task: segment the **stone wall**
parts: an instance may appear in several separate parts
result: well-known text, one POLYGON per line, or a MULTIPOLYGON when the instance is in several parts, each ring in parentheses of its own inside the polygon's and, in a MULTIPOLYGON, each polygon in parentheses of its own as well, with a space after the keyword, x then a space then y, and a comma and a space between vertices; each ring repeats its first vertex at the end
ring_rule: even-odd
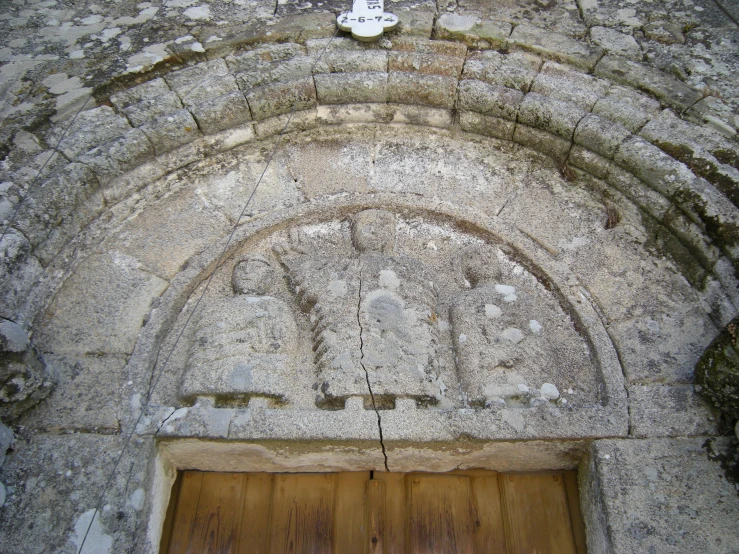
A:
MULTIPOLYGON (((3 70, 5 155, 0 204, 6 222, 28 192, 3 240, 0 314, 6 327, 24 331, 23 348, 2 344, 19 368, 3 385, 24 373, 25 397, 4 401, 3 417, 16 426, 16 447, 2 471, 9 495, 0 516, 19 523, 2 533, 16 551, 79 549, 103 485, 128 435, 134 433, 91 530, 90 552, 155 549, 165 485, 174 468, 235 470, 420 469, 439 471, 460 467, 547 469, 579 466, 591 552, 631 552, 647 543, 653 552, 677 552, 686 546, 719 553, 738 540, 731 525, 739 503, 718 462, 732 446, 716 413, 693 389, 693 368, 706 347, 737 314, 739 144, 736 140, 737 27, 728 9, 712 2, 661 2, 649 8, 610 2, 513 3, 497 7, 461 2, 387 2, 402 22, 399 30, 368 46, 334 34, 335 4, 176 4, 12 8, 2 23, 8 34, 3 70), (231 286, 232 269, 256 254, 273 267, 269 312, 295 323, 286 347, 265 341, 254 353, 224 343, 225 350, 256 364, 248 384, 207 373, 212 354, 197 349, 229 310, 228 326, 251 309, 231 286), (388 385, 373 357, 387 354, 370 337, 398 337, 398 368, 428 345, 434 351, 420 381, 388 385), (371 257, 355 245, 351 227, 367 208, 393 215, 396 236, 392 251, 371 257), (464 254, 472 246, 501 266, 484 287, 467 278, 464 254), (374 329, 372 298, 397 304, 415 333, 408 340, 392 317, 374 329), (278 360, 284 373, 277 382, 259 378, 259 359, 278 360), (334 375, 325 359, 345 349, 354 369, 334 375), (268 160, 272 160, 251 205, 240 213, 268 160), (357 316, 357 333, 339 321, 357 316), (588 361, 571 368, 577 348, 588 361), (481 344, 497 349, 493 364, 481 344), (417 278, 429 274, 431 290, 417 278)), ((260 336, 275 329, 241 322, 239 329, 260 336)))

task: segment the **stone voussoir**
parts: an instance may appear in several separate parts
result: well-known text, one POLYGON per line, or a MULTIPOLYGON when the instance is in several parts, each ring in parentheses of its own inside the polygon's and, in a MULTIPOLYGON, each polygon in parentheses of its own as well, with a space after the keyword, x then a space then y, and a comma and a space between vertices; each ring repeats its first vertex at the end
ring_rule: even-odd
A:
POLYGON ((593 70, 604 51, 601 47, 589 45, 569 37, 527 24, 520 24, 515 27, 508 40, 510 46, 534 52, 543 56, 587 70, 593 70))
POLYGON ((616 56, 606 56, 600 60, 595 68, 595 75, 615 82, 628 85, 647 92, 655 97, 665 104, 681 111, 685 111, 702 98, 702 94, 676 78, 666 74, 661 71, 627 59, 616 56))
POLYGON ((457 78, 461 75, 464 64, 464 57, 458 57, 435 54, 411 52, 395 51, 388 52, 388 71, 398 71, 415 72, 423 74, 440 75, 457 78))
POLYGON ((496 51, 471 51, 468 56, 463 71, 462 78, 480 80, 489 84, 498 85, 519 90, 525 93, 530 91, 531 86, 542 64, 542 59, 529 53, 515 52, 507 54, 502 54, 496 51))
POLYGON ((616 152, 614 158, 615 162, 633 173, 651 187, 666 197, 670 197, 679 189, 692 181, 695 177, 688 168, 649 142, 639 137, 632 135, 623 141, 616 152))
POLYGON ((389 101, 398 103, 417 104, 434 107, 445 108, 452 108, 455 103, 457 88, 457 79, 438 75, 425 75, 417 73, 394 71, 389 73, 388 82, 388 95, 389 101))
POLYGON ((163 77, 172 90, 176 92, 185 106, 190 106, 238 90, 235 78, 231 74, 225 60, 219 58, 205 62, 169 73, 163 77))
POLYGON ((594 114, 587 114, 578 124, 574 133, 574 143, 587 148, 608 159, 613 159, 615 152, 623 141, 632 135, 629 131, 619 124, 594 114))
POLYGON ((158 155, 168 152, 178 147, 193 141, 200 136, 200 132, 196 123, 191 113, 187 109, 182 109, 174 113, 160 117, 144 124, 140 128, 150 140, 157 154, 158 155))
POLYGON ((607 82, 576 70, 568 66, 549 61, 545 63, 534 81, 531 91, 539 93, 561 101, 570 102, 578 106, 585 111, 591 111, 596 102, 605 96, 610 86, 607 82))
POLYGON ((739 206, 739 170, 728 164, 721 163, 714 154, 714 152, 728 161, 734 161, 739 153, 739 149, 721 136, 716 136, 702 128, 680 119, 668 110, 664 110, 661 114, 645 125, 639 134, 644 138, 689 167, 698 175, 705 178, 730 198, 735 205, 739 206))
POLYGON ((583 110, 572 104, 549 98, 540 94, 532 92, 525 95, 520 105, 518 116, 518 122, 534 128, 543 130, 558 136, 568 141, 572 141, 573 135, 578 124, 586 114, 583 110))
POLYGON ((318 103, 323 104, 370 103, 382 103, 387 101, 388 95, 388 74, 384 72, 360 72, 356 73, 319 74, 314 76, 318 103))
POLYGON ((237 90, 208 100, 202 101, 188 108, 195 119, 201 131, 205 134, 213 134, 242 124, 251 120, 251 112, 245 97, 241 91, 237 90))
POLYGON ((524 97, 523 92, 497 85, 490 85, 478 80, 467 79, 459 82, 459 109, 468 110, 482 114, 515 122, 517 118, 519 107, 524 97))
POLYGON ((513 134, 516 126, 515 121, 504 119, 497 117, 485 115, 481 113, 470 111, 460 110, 459 115, 459 121, 461 128, 465 131, 509 141, 513 140, 513 134))
POLYGON ((528 126, 519 121, 515 128, 513 136, 513 141, 536 150, 552 158, 560 165, 564 164, 566 160, 572 145, 571 141, 541 129, 528 126))
POLYGON ((485 49, 490 48, 497 49, 505 47, 512 28, 511 23, 482 18, 475 15, 461 15, 453 13, 444 13, 437 19, 434 32, 434 37, 440 39, 457 40, 472 48, 485 49))
MULTIPOLYGON (((313 74, 328 73, 346 73, 369 72, 386 72, 388 65, 388 52, 381 50, 366 50, 362 51, 348 50, 332 50, 324 53, 313 69, 313 74)), ((319 51, 316 55, 321 55, 319 51)))
POLYGON ((67 159, 73 160, 99 145, 120 137, 132 129, 127 119, 118 115, 110 106, 101 106, 79 113, 72 125, 61 127, 54 127, 47 137, 47 143, 52 144, 59 143, 59 149, 67 159))
POLYGON ((252 116, 256 121, 287 113, 293 110, 300 111, 316 107, 317 101, 315 83, 312 79, 300 79, 292 82, 282 83, 277 83, 256 88, 246 94, 252 116))
POLYGON ((156 155, 153 146, 144 132, 137 128, 131 130, 123 136, 96 147, 80 157, 79 161, 90 167, 102 185, 152 159, 156 155))

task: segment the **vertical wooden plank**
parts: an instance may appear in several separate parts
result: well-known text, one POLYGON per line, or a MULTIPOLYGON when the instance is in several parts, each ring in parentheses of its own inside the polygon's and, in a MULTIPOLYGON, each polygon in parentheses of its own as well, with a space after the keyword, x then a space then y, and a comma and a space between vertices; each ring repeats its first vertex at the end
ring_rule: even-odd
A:
POLYGON ((365 534, 365 487, 370 475, 368 472, 352 472, 338 473, 336 479, 333 532, 333 554, 340 554, 359 551, 363 542, 365 534))
POLYGON ((534 552, 566 554, 576 554, 569 514, 569 508, 562 474, 500 474, 499 479, 503 499, 504 519, 509 554, 530 554, 534 552))
POLYGON ((268 550, 270 513, 273 488, 273 474, 265 473, 251 473, 246 475, 246 490, 241 517, 241 530, 239 536, 239 543, 235 554, 267 554, 268 550))
POLYGON ((174 521, 175 514, 179 501, 179 495, 182 483, 183 472, 177 472, 177 475, 171 489, 163 527, 160 542, 159 552, 166 554, 169 552, 169 547, 174 521))
POLYGON ((283 474, 275 476, 270 524, 269 552, 273 554, 330 554, 333 522, 333 499, 336 474, 283 474))
POLYGON ((182 473, 182 482, 175 512, 169 546, 168 554, 184 554, 188 552, 191 537, 193 533, 199 498, 201 490, 203 472, 186 471, 182 473))
POLYGON ((367 502, 366 509, 366 525, 367 533, 365 539, 365 543, 364 554, 385 554, 385 524, 386 518, 385 514, 386 498, 386 487, 383 481, 374 479, 366 481, 367 492, 366 493, 367 502))
POLYGON ((240 512, 243 505, 244 481, 246 474, 238 473, 204 473, 203 476, 200 495, 189 552, 200 554, 224 554, 233 552, 238 542, 238 534, 241 521, 240 512))
POLYGON ((568 502, 571 523, 576 550, 578 554, 587 554, 587 549, 584 522, 581 511, 579 497, 579 491, 576 471, 567 471, 563 473, 568 502))
POLYGON ((474 525, 470 477, 464 476, 440 475, 416 475, 407 475, 409 510, 408 539, 410 554, 474 554, 474 525))
POLYGON ((475 553, 505 554, 506 548, 502 505, 497 473, 493 472, 472 474, 472 490, 475 520, 475 553))
POLYGON ((405 474, 400 473, 374 472, 374 479, 383 482, 385 486, 385 522, 384 545, 384 554, 406 554, 406 531, 407 519, 405 474))

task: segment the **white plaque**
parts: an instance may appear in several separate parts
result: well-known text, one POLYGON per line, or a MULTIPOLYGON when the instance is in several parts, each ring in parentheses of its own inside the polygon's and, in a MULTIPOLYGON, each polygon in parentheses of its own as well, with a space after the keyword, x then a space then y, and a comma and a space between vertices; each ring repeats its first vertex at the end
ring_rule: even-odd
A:
POLYGON ((396 15, 384 11, 384 0, 354 0, 352 10, 348 12, 342 12, 337 18, 337 26, 343 31, 352 33, 353 38, 359 41, 368 42, 379 40, 385 31, 391 31, 397 27, 399 20, 396 15))

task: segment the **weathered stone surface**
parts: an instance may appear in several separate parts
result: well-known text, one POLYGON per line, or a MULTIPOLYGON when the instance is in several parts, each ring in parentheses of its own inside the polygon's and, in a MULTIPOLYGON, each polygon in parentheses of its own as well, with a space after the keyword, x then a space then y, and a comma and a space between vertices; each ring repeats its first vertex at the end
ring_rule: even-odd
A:
POLYGON ((529 92, 531 86, 542 64, 541 58, 527 53, 515 52, 508 54, 502 54, 496 51, 471 51, 465 63, 462 78, 479 80, 494 85, 499 85, 525 92, 529 92))
POLYGON ((462 254, 463 273, 473 288, 458 295, 454 300, 450 315, 455 353, 462 389, 471 405, 481 407, 499 403, 515 407, 532 406, 543 399, 545 403, 559 399, 559 392, 554 395, 552 390, 568 391, 573 405, 597 401, 596 374, 583 340, 558 302, 543 289, 515 275, 502 273, 495 251, 490 249, 472 249, 462 254))
POLYGON ((25 352, 29 345, 29 340, 28 335, 25 329, 13 321, 6 319, 0 319, 0 351, 8 353, 20 353, 25 352))
POLYGON ((280 44, 269 44, 234 55, 230 55, 224 58, 230 71, 235 74, 238 73, 256 71, 260 66, 274 62, 283 61, 304 54, 306 51, 304 47, 293 42, 288 42, 280 44))
POLYGON ((290 282, 304 310, 309 311, 315 319, 314 344, 318 374, 315 389, 321 391, 317 403, 321 406, 329 407, 349 396, 366 396, 407 397, 438 401, 440 396, 437 349, 439 345, 438 329, 426 314, 435 313, 436 295, 430 270, 415 260, 404 257, 391 257, 396 241, 394 214, 378 210, 364 210, 353 216, 352 243, 359 255, 358 259, 343 260, 332 257, 308 256, 295 253, 281 254, 281 262, 287 269, 290 282), (347 302, 346 298, 357 298, 357 302, 347 302), (360 344, 359 350, 350 346, 360 344))
POLYGON ((562 101, 572 103, 586 111, 590 111, 598 100, 604 96, 610 85, 606 82, 563 65, 553 62, 545 62, 534 82, 531 91, 562 101))
POLYGON ((168 88, 163 79, 156 79, 119 94, 111 96, 111 102, 130 120, 132 125, 138 127, 151 120, 174 113, 182 108, 182 104, 177 94, 168 88))
POLYGON ((153 298, 158 296, 167 288, 167 281, 140 271, 135 260, 121 254, 110 253, 90 256, 80 264, 76 273, 67 280, 37 325, 37 343, 42 351, 57 354, 82 355, 103 353, 112 354, 130 354, 153 298))
POLYGON ((14 226, 19 229, 36 249, 34 254, 46 261, 57 252, 47 251, 43 252, 38 249, 39 245, 54 238, 53 247, 60 247, 83 227, 102 212, 104 206, 99 190, 99 183, 90 169, 80 163, 71 163, 59 169, 46 179, 41 179, 28 195, 19 210, 14 226))
POLYGON ((568 154, 572 145, 570 141, 548 132, 521 124, 517 124, 515 128, 513 140, 518 143, 527 146, 552 158, 557 163, 561 165, 565 163, 568 154))
POLYGON ((588 148, 575 144, 570 151, 567 160, 569 165, 579 168, 587 172, 600 179, 605 179, 611 168, 611 161, 593 152, 588 148))
POLYGON ((671 107, 684 111, 702 98, 701 93, 691 88, 678 79, 653 68, 616 56, 608 55, 598 62, 595 72, 597 76, 610 80, 617 83, 625 84, 650 93, 662 102, 671 107))
POLYGON ((568 141, 572 141, 575 129, 580 121, 585 117, 586 113, 572 104, 548 98, 533 92, 526 95, 520 105, 518 116, 518 122, 554 134, 568 141))
POLYGON ((727 163, 721 163, 716 156, 721 157, 729 163, 739 159, 739 149, 728 141, 707 129, 695 126, 680 119, 668 110, 664 110, 659 116, 653 119, 641 130, 640 135, 676 159, 686 164, 693 172, 705 178, 730 198, 735 205, 739 205, 739 170, 727 163))
POLYGON ((724 102, 717 98, 709 96, 701 100, 692 106, 685 114, 686 119, 702 124, 729 138, 735 137, 739 128, 739 115, 735 114, 724 102))
POLYGON ((55 389, 45 401, 21 419, 20 424, 36 431, 56 433, 85 432, 115 434, 120 433, 120 424, 134 391, 125 370, 125 359, 104 356, 100 357, 63 357, 47 355, 46 360, 54 370, 56 383, 55 389))
MULTIPOLYGON (((28 439, 17 439, 14 452, 8 457, 1 471, 8 494, 2 514, 16 523, 12 526, 2 525, 0 540, 9 551, 27 553, 36 551, 78 552, 102 490, 122 447, 123 437, 88 434, 56 435, 41 434, 28 439)), ((148 515, 148 494, 151 484, 147 466, 153 455, 152 439, 134 437, 121 461, 121 471, 116 472, 105 500, 108 509, 102 509, 93 522, 81 554, 113 554, 133 547, 145 552, 145 521, 148 515), (145 502, 131 500, 142 496, 145 502)))
POLYGON ((260 87, 248 93, 247 98, 253 118, 257 121, 287 113, 292 110, 299 111, 315 107, 317 103, 315 86, 312 79, 303 79, 292 82, 280 83, 260 87))
POLYGON ((509 38, 509 44, 516 47, 535 52, 545 57, 588 70, 593 69, 604 51, 600 47, 588 45, 574 39, 527 24, 520 24, 514 29, 509 38))
POLYGON ((497 117, 488 116, 475 112, 461 111, 459 115, 459 123, 463 130, 474 133, 493 137, 508 141, 512 140, 515 127, 515 122, 497 117))
POLYGON ((342 193, 366 193, 369 189, 368 183, 373 161, 373 143, 370 137, 356 140, 351 144, 343 144, 330 136, 308 142, 292 143, 287 147, 288 164, 292 171, 302 194, 310 200, 321 196, 342 193))
POLYGON ((394 71, 389 73, 388 82, 388 98, 390 102, 419 104, 434 107, 449 108, 453 107, 456 97, 457 79, 438 75, 426 75, 415 73, 394 71))
POLYGON ((463 56, 456 57, 437 54, 397 51, 392 51, 388 53, 388 71, 397 71, 414 72, 425 74, 440 75, 457 78, 461 75, 465 60, 463 56))
POLYGON ((479 17, 474 15, 460 15, 452 13, 444 13, 436 20, 435 38, 444 39, 458 40, 471 47, 481 49, 487 48, 498 49, 504 47, 511 32, 511 24, 503 21, 483 20, 479 17))
POLYGON ((489 85, 481 81, 473 80, 464 80, 459 82, 459 109, 469 110, 486 115, 504 119, 515 122, 517 118, 519 107, 525 95, 520 91, 497 85, 489 85))
POLYGON ((189 109, 202 132, 206 134, 213 134, 226 129, 232 128, 251 120, 251 113, 244 95, 237 90, 199 103, 189 109))
POLYGON ((34 346, 29 346, 20 352, 4 350, 0 351, 0 417, 3 421, 12 422, 48 396, 56 382, 53 370, 39 353, 34 346))
POLYGON ((298 55, 293 58, 271 62, 260 61, 254 68, 244 72, 235 73, 235 77, 241 90, 247 93, 254 88, 278 84, 283 84, 301 80, 308 80, 316 66, 317 56, 298 55))
POLYGON ((146 135, 151 142, 157 154, 162 154, 170 151, 177 147, 191 142, 201 135, 191 113, 185 109, 181 110, 148 122, 141 125, 140 128, 146 135))
POLYGON ((398 33, 403 36, 431 38, 434 26, 434 22, 436 17, 436 9, 435 5, 428 6, 427 8, 403 9, 395 14, 398 15, 400 23, 398 33))
MULTIPOLYGON (((515 195, 509 199, 498 217, 516 227, 535 240, 553 256, 570 251, 586 248, 606 226, 608 217, 605 203, 598 195, 577 184, 567 185, 563 184, 559 168, 539 168, 527 173, 526 193, 515 195), (528 217, 528 213, 537 213, 535 218, 528 217), (565 189, 567 200, 564 201, 565 189)), ((550 309, 541 306, 542 315, 547 313, 550 309)), ((543 324, 535 315, 530 318, 543 324)), ((572 354, 574 360, 578 355, 572 354)), ((515 303, 509 307, 516 307, 515 303)))
POLYGON ((739 355, 737 351, 737 326, 739 322, 735 319, 718 334, 713 342, 708 346, 695 367, 695 375, 696 383, 702 387, 701 393, 722 411, 734 418, 739 417, 739 355))
POLYGON ((91 169, 104 189, 107 183, 126 172, 139 166, 154 157, 155 151, 149 139, 141 129, 132 129, 123 136, 105 144, 96 147, 79 157, 79 161, 91 169))
POLYGON ((643 182, 633 174, 613 163, 609 169, 606 178, 607 182, 625 195, 630 199, 638 206, 657 219, 661 221, 672 205, 669 199, 643 182))
POLYGON ((602 506, 603 530, 608 529, 605 552, 671 552, 699 551, 714 554, 730 551, 739 540, 739 533, 735 524, 739 514, 735 486, 727 480, 717 457, 725 454, 730 445, 730 439, 714 439, 708 449, 705 438, 687 439, 615 440, 596 441, 592 448, 592 485, 596 490, 602 506))
MULTIPOLYGON (((11 429, 2 423, 0 421, 0 469, 5 462, 6 454, 13 442, 13 433, 11 429)), ((0 508, 4 503, 4 497, 2 502, 0 504, 0 508)))
POLYGON ((637 136, 632 136, 625 139, 618 148, 614 157, 616 163, 632 172, 655 190, 668 197, 695 180, 694 175, 687 167, 662 151, 657 147, 637 136))
POLYGON ((575 130, 573 139, 575 143, 587 148, 609 159, 613 159, 615 153, 623 141, 632 135, 629 131, 621 125, 594 114, 588 114, 579 122, 575 130))
MULTIPOLYGON (((388 53, 384 51, 365 49, 361 50, 339 49, 331 49, 324 54, 317 62, 313 70, 313 74, 326 73, 346 73, 369 72, 386 72, 388 69, 388 53)), ((314 49, 316 54, 320 55, 323 50, 323 47, 314 49)), ((313 53, 313 48, 308 47, 309 53, 313 53)))
POLYGON ((389 45, 392 51, 425 54, 431 54, 443 56, 449 56, 457 58, 465 58, 468 53, 468 49, 465 45, 455 41, 431 40, 425 40, 412 37, 399 36, 390 38, 389 45))
MULTIPOLYGON (((111 246, 116 251, 135 260, 144 270, 165 279, 170 279, 176 275, 187 260, 211 243, 227 233, 231 224, 227 217, 217 209, 222 206, 213 206, 206 189, 199 194, 188 191, 177 191, 172 193, 165 203, 153 203, 123 225, 111 246)), ((234 210, 241 210, 244 206, 238 205, 234 210)))
POLYGON ((285 132, 303 131, 315 128, 318 124, 317 117, 317 108, 293 112, 292 114, 287 113, 265 119, 254 123, 254 129, 258 138, 265 138, 285 132))
POLYGON ((320 74, 314 76, 318 102, 324 104, 369 103, 382 103, 387 101, 388 95, 388 74, 383 72, 363 72, 357 73, 320 74))
POLYGON ((239 90, 234 77, 230 73, 225 61, 220 58, 166 74, 164 78, 169 87, 177 94, 185 106, 189 106, 239 90))
POLYGON ((607 53, 620 56, 635 61, 641 61, 643 56, 641 48, 633 36, 623 33, 611 28, 600 26, 595 26, 590 28, 590 36, 593 42, 604 49, 607 53))
POLYGON ((629 88, 618 86, 612 86, 605 97, 598 100, 592 109, 593 112, 619 123, 634 133, 638 132, 644 125, 648 121, 660 111, 660 106, 659 102, 629 88))
POLYGON ((227 401, 231 399, 245 400, 255 396, 264 396, 284 400, 289 396, 289 392, 298 339, 297 327, 292 311, 284 301, 268 296, 274 281, 281 278, 274 262, 262 256, 250 256, 235 265, 232 280, 235 296, 223 298, 209 304, 201 310, 195 323, 194 338, 181 391, 183 397, 213 396, 218 400, 227 401))
POLYGON ((23 234, 11 228, 6 233, 3 239, 0 260, 0 294, 4 300, 0 308, 0 316, 13 318, 26 299, 28 292, 42 274, 43 270, 37 258, 31 254, 32 246, 23 234))
POLYGON ((119 137, 131 130, 131 126, 126 119, 116 114, 113 109, 107 106, 103 106, 81 112, 75 119, 71 126, 67 124, 53 128, 47 137, 47 143, 59 145, 59 149, 68 159, 73 160, 94 147, 119 137))
POLYGON ((631 434, 638 438, 655 437, 680 437, 706 435, 713 436, 720 434, 717 413, 694 389, 694 385, 658 385, 642 386, 636 385, 628 387, 629 395, 631 434))

